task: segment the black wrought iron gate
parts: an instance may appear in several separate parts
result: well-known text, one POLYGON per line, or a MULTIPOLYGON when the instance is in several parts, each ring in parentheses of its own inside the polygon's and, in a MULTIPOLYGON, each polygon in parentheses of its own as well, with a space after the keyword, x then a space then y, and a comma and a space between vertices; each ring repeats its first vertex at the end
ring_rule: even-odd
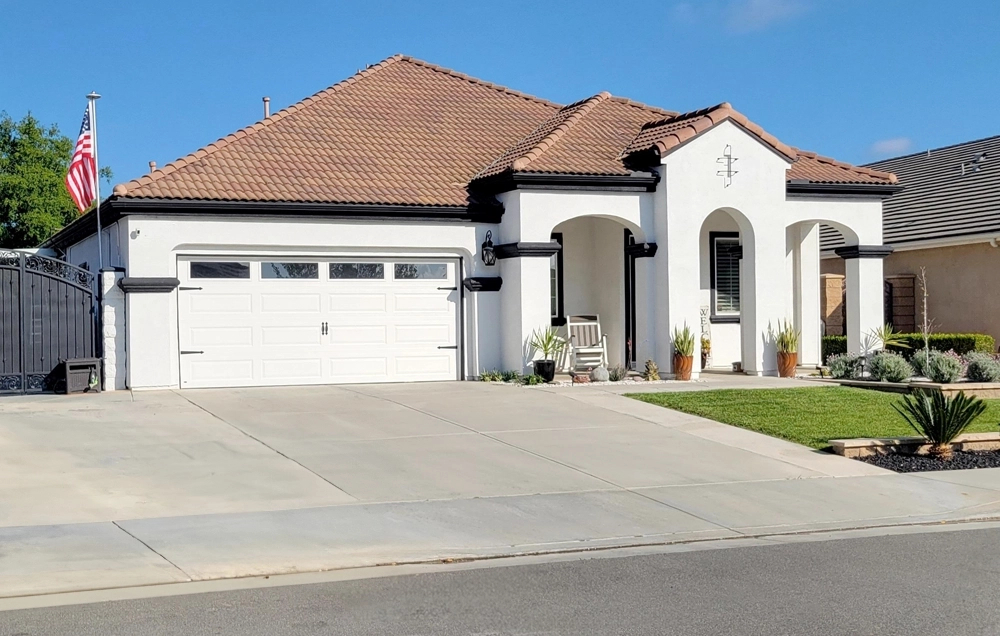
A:
POLYGON ((0 394, 44 392, 52 389, 59 380, 58 369, 61 362, 67 359, 96 357, 96 339, 97 325, 94 301, 94 274, 64 262, 27 252, 0 250, 0 394))

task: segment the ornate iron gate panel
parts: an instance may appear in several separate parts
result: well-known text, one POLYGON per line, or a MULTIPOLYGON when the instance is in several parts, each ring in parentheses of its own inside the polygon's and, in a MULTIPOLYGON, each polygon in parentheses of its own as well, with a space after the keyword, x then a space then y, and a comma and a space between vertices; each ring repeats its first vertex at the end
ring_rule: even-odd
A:
POLYGON ((58 260, 25 252, 0 250, 0 381, 0 394, 40 392, 53 389, 59 379, 56 373, 61 362, 67 359, 96 357, 96 336, 97 328, 94 301, 95 274, 58 260))

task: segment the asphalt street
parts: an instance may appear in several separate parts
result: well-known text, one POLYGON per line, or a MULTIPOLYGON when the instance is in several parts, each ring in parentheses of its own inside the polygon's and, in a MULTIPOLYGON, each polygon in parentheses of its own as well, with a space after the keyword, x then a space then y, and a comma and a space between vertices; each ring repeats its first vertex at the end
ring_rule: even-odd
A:
POLYGON ((1000 634, 1000 549, 1000 528, 819 541, 611 558, 586 557, 569 561, 464 570, 307 585, 298 585, 0 612, 0 634, 22 636, 268 635, 272 636, 328 634, 363 635, 637 635, 646 634, 735 635, 1000 634))

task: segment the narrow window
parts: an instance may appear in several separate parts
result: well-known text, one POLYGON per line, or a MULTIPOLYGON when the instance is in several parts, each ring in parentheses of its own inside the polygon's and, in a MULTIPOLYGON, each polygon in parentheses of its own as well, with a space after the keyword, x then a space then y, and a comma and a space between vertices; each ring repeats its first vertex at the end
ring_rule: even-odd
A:
POLYGON ((447 278, 447 265, 443 263, 397 263, 394 267, 394 278, 398 280, 426 279, 441 280, 447 278))
POLYGON ((261 262, 261 279, 318 279, 318 263, 303 263, 261 262))
POLYGON ((712 319, 716 321, 738 321, 740 313, 740 267, 741 249, 738 233, 710 233, 712 267, 712 319))
POLYGON ((384 264, 380 263, 330 263, 329 268, 329 273, 330 279, 384 279, 384 264))
POLYGON ((210 261, 206 262, 190 262, 190 277, 194 279, 250 279, 250 267, 248 262, 231 262, 210 261))
MULTIPOLYGON (((564 308, 563 271, 563 252, 561 248, 558 252, 550 257, 550 308, 551 324, 554 326, 561 326, 565 324, 564 308)), ((563 245, 563 233, 552 233, 551 240, 563 245)))

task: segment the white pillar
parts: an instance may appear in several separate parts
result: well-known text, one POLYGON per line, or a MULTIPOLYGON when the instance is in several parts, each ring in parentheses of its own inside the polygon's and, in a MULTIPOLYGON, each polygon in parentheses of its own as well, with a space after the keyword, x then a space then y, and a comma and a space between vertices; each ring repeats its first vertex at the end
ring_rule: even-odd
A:
POLYGON ((862 353, 864 340, 884 322, 883 309, 883 268, 881 258, 845 258, 847 301, 847 327, 848 351, 852 353, 862 353))
POLYGON ((125 325, 125 294, 117 284, 124 276, 124 271, 106 270, 100 271, 100 281, 102 296, 101 332, 103 356, 103 378, 105 391, 120 390, 126 388, 125 325))
POLYGON ((549 257, 521 256, 502 260, 502 270, 501 306, 503 323, 501 334, 502 360, 504 369, 526 373, 534 354, 526 344, 536 330, 543 330, 551 326, 550 303, 550 286, 549 257))
POLYGON ((793 316, 795 327, 800 333, 800 341, 798 363, 803 366, 819 366, 821 356, 820 271, 819 223, 803 223, 794 227, 793 239, 798 239, 793 242, 793 316))
POLYGON ((766 232, 755 231, 752 237, 746 232, 740 232, 743 245, 741 303, 741 323, 743 343, 743 363, 745 372, 752 375, 777 375, 776 349, 768 331, 777 328, 778 321, 791 318, 787 309, 786 239, 784 227, 766 232))
POLYGON ((695 335, 694 360, 692 379, 699 377, 700 343, 700 223, 691 223, 689 219, 681 219, 683 210, 668 210, 665 238, 653 260, 658 286, 662 286, 661 300, 662 304, 658 304, 655 342, 656 350, 655 360, 661 370, 668 370, 673 374, 673 332, 675 328, 682 329, 685 323, 695 335))

